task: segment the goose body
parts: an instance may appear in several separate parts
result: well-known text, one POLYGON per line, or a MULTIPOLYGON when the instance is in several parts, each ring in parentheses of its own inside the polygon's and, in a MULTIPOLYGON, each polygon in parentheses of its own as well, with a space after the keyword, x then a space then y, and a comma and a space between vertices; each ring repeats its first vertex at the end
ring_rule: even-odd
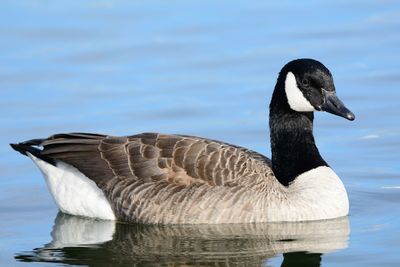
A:
POLYGON ((322 158, 315 145, 312 132, 314 111, 323 110, 353 120, 354 116, 336 96, 332 77, 328 69, 319 62, 311 59, 298 59, 286 64, 279 75, 270 106, 270 123, 272 159, 250 150, 222 142, 191 136, 146 133, 122 137, 83 133, 57 134, 45 139, 36 139, 11 145, 14 149, 31 158, 43 173, 50 191, 60 210, 68 214, 129 222, 176 224, 217 223, 239 223, 281 221, 299 221, 329 219, 348 215, 349 204, 346 191, 340 179, 322 158))

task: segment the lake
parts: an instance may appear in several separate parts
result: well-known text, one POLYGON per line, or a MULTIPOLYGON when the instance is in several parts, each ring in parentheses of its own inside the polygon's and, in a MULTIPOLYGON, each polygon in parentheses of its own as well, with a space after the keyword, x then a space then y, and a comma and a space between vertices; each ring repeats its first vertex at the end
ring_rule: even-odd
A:
POLYGON ((3 1, 0 13, 0 224, 0 266, 313 266, 400 266, 400 108, 400 4, 395 1, 234 1, 103 1, 3 1), (223 141, 252 149, 270 157, 268 106, 279 70, 287 61, 303 57, 317 58, 332 71, 339 97, 357 115, 354 123, 327 113, 315 114, 315 139, 322 155, 344 182, 350 198, 350 215, 345 218, 314 222, 227 225, 171 226, 127 225, 66 215, 58 212, 39 170, 28 159, 13 151, 7 144, 62 132, 94 132, 115 135, 126 135, 149 131, 195 135, 223 141))

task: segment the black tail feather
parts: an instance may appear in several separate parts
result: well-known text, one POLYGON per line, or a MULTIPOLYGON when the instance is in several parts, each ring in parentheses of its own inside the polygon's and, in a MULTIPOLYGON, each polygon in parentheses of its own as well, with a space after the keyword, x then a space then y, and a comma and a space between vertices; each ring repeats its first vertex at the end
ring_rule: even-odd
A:
POLYGON ((56 162, 52 159, 42 154, 40 149, 33 146, 40 146, 43 141, 43 139, 34 139, 32 140, 31 140, 16 144, 10 144, 11 147, 15 150, 19 152, 23 155, 28 156, 27 153, 29 153, 36 157, 41 159, 53 165, 56 165, 56 162))
POLYGON ((97 143, 96 139, 97 140, 106 137, 105 135, 96 134, 88 133, 70 133, 68 134, 56 134, 46 139, 34 139, 15 144, 9 144, 13 149, 19 152, 23 155, 28 156, 27 152, 28 153, 51 164, 55 166, 56 164, 56 160, 50 157, 43 152, 44 151, 38 147, 49 147, 49 141, 51 144, 51 141, 57 139, 59 144, 63 142, 63 138, 65 143, 74 143, 70 141, 74 139, 79 139, 80 143, 85 144, 90 144, 94 142, 97 143))
POLYGON ((11 147, 15 150, 19 152, 23 155, 27 156, 26 152, 28 151, 28 152, 33 148, 28 145, 24 145, 23 143, 20 143, 16 144, 10 144, 11 147))

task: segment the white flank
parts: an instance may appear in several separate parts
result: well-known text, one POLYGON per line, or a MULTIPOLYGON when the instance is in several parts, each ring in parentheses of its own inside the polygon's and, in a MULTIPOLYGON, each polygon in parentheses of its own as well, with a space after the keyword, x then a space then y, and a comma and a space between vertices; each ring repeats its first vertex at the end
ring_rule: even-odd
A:
POLYGON ((111 207, 102 190, 97 187, 97 185, 78 170, 72 166, 64 163, 60 161, 54 166, 36 157, 29 153, 27 153, 29 156, 39 168, 43 174, 49 189, 55 201, 62 212, 74 215, 110 220, 114 220, 116 219, 111 207))
POLYGON ((305 98, 303 94, 300 90, 297 85, 296 79, 293 73, 292 72, 288 72, 285 82, 285 90, 289 105, 291 109, 299 112, 306 112, 315 111, 314 107, 311 105, 309 101, 305 98))
POLYGON ((315 220, 336 218, 348 215, 349 205, 347 193, 343 184, 340 179, 331 168, 325 166, 321 166, 308 171, 298 176, 293 183, 289 185, 289 191, 288 195, 291 208, 296 209, 291 212, 297 213, 295 220, 315 220))

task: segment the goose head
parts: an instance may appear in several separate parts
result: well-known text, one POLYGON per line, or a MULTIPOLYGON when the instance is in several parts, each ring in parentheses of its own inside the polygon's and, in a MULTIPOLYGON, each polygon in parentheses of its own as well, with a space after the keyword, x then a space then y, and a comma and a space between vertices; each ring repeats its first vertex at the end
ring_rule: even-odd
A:
POLYGON ((341 100, 337 97, 332 75, 328 69, 321 62, 311 59, 297 59, 286 64, 281 71, 278 80, 281 90, 284 89, 284 96, 290 109, 297 112, 306 112, 323 111, 340 116, 352 121, 356 118, 353 113, 347 108, 345 106, 341 100))
POLYGON ((325 111, 345 118, 349 120, 354 120, 355 116, 343 103, 336 95, 335 87, 332 75, 328 69, 321 63, 312 59, 297 59, 286 64, 280 71, 270 105, 269 121, 272 158, 272 168, 276 177, 285 187, 291 183, 300 175, 318 167, 325 166, 329 166, 321 156, 315 143, 313 132, 313 115, 315 111, 325 111))

